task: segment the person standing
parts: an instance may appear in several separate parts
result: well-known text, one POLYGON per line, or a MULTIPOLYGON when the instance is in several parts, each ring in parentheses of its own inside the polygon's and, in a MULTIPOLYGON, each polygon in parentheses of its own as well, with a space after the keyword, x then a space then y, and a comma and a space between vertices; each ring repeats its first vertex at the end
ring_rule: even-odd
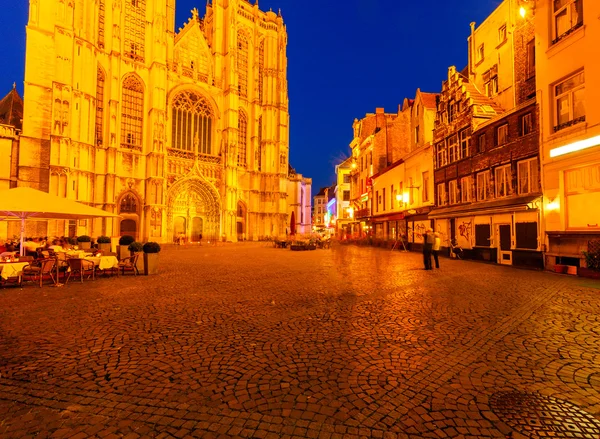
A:
POLYGON ((432 270, 432 262, 431 258, 432 254, 432 250, 434 239, 432 228, 428 228, 423 236, 423 250, 424 266, 425 270, 432 270))
POLYGON ((438 259, 440 248, 441 250, 441 240, 440 233, 436 232, 432 235, 434 235, 434 242, 432 248, 433 257, 435 264, 436 269, 439 269, 439 259, 438 259))

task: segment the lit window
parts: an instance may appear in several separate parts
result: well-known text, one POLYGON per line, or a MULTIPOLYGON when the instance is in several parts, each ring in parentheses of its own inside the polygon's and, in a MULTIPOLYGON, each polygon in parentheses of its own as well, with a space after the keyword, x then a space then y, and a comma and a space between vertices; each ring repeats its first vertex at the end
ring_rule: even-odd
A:
POLYGON ((104 48, 104 42, 105 31, 104 27, 105 21, 105 4, 104 0, 99 0, 98 5, 98 36, 97 34, 98 47, 104 48))
POLYGON ((558 131, 569 126, 585 121, 585 87, 584 72, 582 71, 561 82, 554 87, 554 94, 556 114, 556 125, 553 131, 558 131))
POLYGON ((263 94, 263 84, 264 78, 263 80, 264 72, 264 40, 261 40, 259 47, 259 54, 258 77, 258 97, 260 102, 262 102, 263 94))
POLYGON ((495 194, 497 198, 505 197, 512 194, 511 173, 510 165, 505 165, 495 169, 495 186, 496 194, 495 194))
POLYGON ((573 31, 583 25, 583 0, 554 0, 553 4, 554 26, 554 38, 553 43, 557 42, 568 35, 573 31))
POLYGON ((497 128, 496 145, 498 146, 506 144, 508 141, 508 124, 503 124, 505 125, 502 125, 497 128))
POLYGON ((183 91, 174 96, 172 107, 172 148, 203 154, 212 154, 212 120, 213 116, 211 107, 206 99, 192 91, 183 91))
POLYGON ((536 158, 518 162, 518 193, 521 194, 535 193, 539 192, 539 182, 538 159, 536 158))
POLYGON ((477 174, 477 201, 483 201, 489 198, 490 192, 490 171, 485 171, 477 174))

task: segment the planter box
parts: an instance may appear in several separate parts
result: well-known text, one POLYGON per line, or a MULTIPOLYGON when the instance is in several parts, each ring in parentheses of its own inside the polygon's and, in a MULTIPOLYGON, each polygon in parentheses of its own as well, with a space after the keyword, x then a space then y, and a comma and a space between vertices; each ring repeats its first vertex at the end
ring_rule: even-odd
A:
POLYGON ((565 265, 558 264, 554 266, 554 270, 556 273, 560 273, 563 274, 567 272, 567 266, 565 265))
POLYGON ((153 275, 158 273, 158 257, 159 259, 158 253, 144 253, 144 275, 153 275))
POLYGON ((117 256, 119 260, 123 259, 124 258, 129 257, 133 254, 128 250, 128 246, 120 245, 117 248, 117 256))
POLYGON ((91 247, 91 242, 78 242, 78 245, 79 249, 84 249, 82 250, 90 249, 91 247))
POLYGON ((111 252, 111 243, 98 243, 98 249, 104 254, 111 252))
POLYGON ((588 268, 580 267, 578 270, 578 275, 581 277, 596 279, 600 279, 600 271, 592 270, 588 268))

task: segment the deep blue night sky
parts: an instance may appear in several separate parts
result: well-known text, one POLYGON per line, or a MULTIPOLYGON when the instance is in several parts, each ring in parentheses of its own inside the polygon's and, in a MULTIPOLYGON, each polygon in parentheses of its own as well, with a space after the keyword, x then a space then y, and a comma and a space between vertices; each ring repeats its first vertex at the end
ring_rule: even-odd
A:
MULTIPOLYGON (((288 70, 290 109, 290 162, 298 172, 313 179, 313 195, 322 187, 334 182, 334 166, 350 153, 349 144, 352 139, 352 121, 382 106, 388 112, 395 112, 405 97, 413 97, 417 87, 428 92, 439 91, 449 65, 455 65, 461 70, 467 63, 467 38, 470 31, 469 22, 479 23, 500 4, 502 0, 429 0, 413 1, 391 0, 330 0, 309 2, 296 0, 258 0, 261 10, 281 10, 288 32, 288 70)), ((5 95, 16 81, 19 93, 23 94, 25 30, 29 2, 25 0, 3 1, 3 12, 0 16, 0 95, 5 95)), ((195 6, 204 15, 205 0, 177 0, 176 28, 181 26, 191 15, 189 11, 195 6)))

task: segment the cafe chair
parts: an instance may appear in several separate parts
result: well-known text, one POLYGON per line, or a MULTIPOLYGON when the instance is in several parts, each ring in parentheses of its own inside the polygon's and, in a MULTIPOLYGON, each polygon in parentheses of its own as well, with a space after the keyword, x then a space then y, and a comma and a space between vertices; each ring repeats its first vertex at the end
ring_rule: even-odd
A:
POLYGON ((135 275, 138 275, 139 273, 137 266, 137 260, 140 255, 136 254, 135 255, 121 259, 119 262, 118 266, 121 271, 121 274, 123 274, 127 271, 131 272, 135 275))
POLYGON ((95 280, 95 267, 93 262, 88 260, 77 258, 68 258, 67 262, 69 269, 65 282, 66 285, 72 276, 78 276, 82 284, 86 275, 88 279, 95 280))
POLYGON ((39 282, 40 289, 42 287, 44 279, 51 279, 53 283, 56 283, 55 275, 54 271, 56 262, 54 259, 47 259, 38 261, 40 266, 34 266, 30 265, 23 268, 22 277, 23 281, 30 280, 34 282, 39 282))

